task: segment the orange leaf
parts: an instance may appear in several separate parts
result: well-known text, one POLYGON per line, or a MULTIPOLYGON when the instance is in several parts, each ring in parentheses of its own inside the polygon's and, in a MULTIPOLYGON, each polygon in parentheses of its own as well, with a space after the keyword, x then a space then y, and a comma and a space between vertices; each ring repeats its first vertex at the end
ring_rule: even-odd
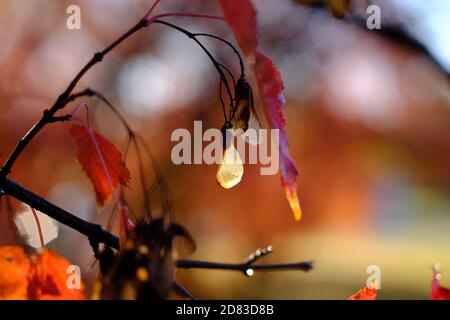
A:
POLYGON ((19 300, 23 300, 27 299, 28 276, 30 269, 30 261, 28 256, 21 247, 6 245, 4 246, 0 246, 0 299, 3 300, 8 299, 19 300))
POLYGON ((28 298, 32 300, 82 300, 86 299, 83 293, 83 285, 80 289, 74 288, 70 288, 67 284, 68 277, 72 275, 67 273, 68 269, 71 264, 66 259, 51 251, 45 249, 44 251, 36 256, 32 266, 32 271, 29 278, 28 298))
POLYGON ((283 85, 280 74, 270 58, 260 52, 256 52, 256 56, 255 71, 257 79, 259 91, 263 105, 263 108, 270 127, 273 129, 279 129, 279 143, 280 161, 281 181, 287 198, 295 219, 297 221, 301 219, 301 211, 297 193, 296 179, 298 172, 293 161, 290 156, 288 148, 289 144, 286 127, 286 122, 283 110, 284 102, 283 91, 283 85))
POLYGON ((253 6, 249 0, 218 0, 219 5, 223 11, 226 21, 233 31, 240 47, 247 56, 254 54, 255 51, 258 44, 257 38, 256 13, 253 6))
POLYGON ((376 294, 377 290, 376 287, 372 287, 370 288, 366 286, 358 291, 357 293, 347 298, 347 300, 375 300, 376 298, 376 294))
POLYGON ((433 270, 433 276, 431 290, 431 294, 430 296, 431 300, 450 300, 450 289, 440 286, 441 272, 435 267, 433 270))
POLYGON ((80 279, 80 289, 68 287, 67 283, 71 274, 68 274, 68 268, 71 264, 64 258, 53 252, 45 249, 43 252, 38 254, 31 259, 20 246, 5 245, 0 247, 0 299, 43 300, 52 299, 77 300, 86 299, 83 293, 83 286, 80 279))
POLYGON ((75 140, 78 160, 81 164, 84 170, 92 181, 96 195, 97 203, 102 206, 111 198, 113 190, 111 188, 117 188, 119 184, 126 186, 130 179, 130 174, 125 164, 122 160, 121 154, 112 143, 102 136, 94 131, 92 135, 84 126, 73 125, 70 132, 75 140), (95 136, 95 142, 92 140, 95 136), (98 151, 100 149, 100 155, 98 151), (105 165, 107 170, 105 171, 105 165))

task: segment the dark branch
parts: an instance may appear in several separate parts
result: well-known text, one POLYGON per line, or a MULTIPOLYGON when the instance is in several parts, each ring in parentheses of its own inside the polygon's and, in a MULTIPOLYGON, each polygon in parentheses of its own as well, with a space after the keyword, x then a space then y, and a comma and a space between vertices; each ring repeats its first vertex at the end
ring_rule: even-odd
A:
POLYGON ((69 227, 78 231, 88 237, 92 241, 100 243, 103 243, 108 246, 119 250, 120 247, 118 238, 110 233, 102 229, 100 225, 90 223, 66 211, 28 190, 17 183, 7 178, 3 182, 2 191, 5 193, 17 199, 33 208, 38 210, 46 214, 52 218, 69 227))
POLYGON ((215 269, 228 270, 241 271, 247 276, 252 276, 254 271, 264 271, 287 270, 297 270, 308 271, 313 268, 313 261, 305 262, 275 264, 256 264, 256 261, 260 258, 272 252, 272 247, 270 246, 264 249, 257 249, 254 253, 250 254, 246 261, 242 263, 233 264, 231 263, 223 263, 189 260, 178 260, 176 264, 177 267, 187 269, 192 268, 215 269))
MULTIPOLYGON (((3 193, 7 194, 40 211, 45 213, 52 218, 88 237, 92 245, 102 243, 118 250, 120 249, 119 241, 117 237, 105 230, 99 225, 88 222, 51 203, 11 180, 6 178, 4 181, 2 189, 3 193)), ((270 246, 264 249, 259 249, 252 253, 245 262, 236 264, 212 262, 192 260, 176 260, 176 267, 187 269, 193 268, 212 269, 233 270, 243 272, 246 276, 251 276, 254 271, 298 270, 307 271, 313 268, 313 262, 305 262, 274 264, 256 264, 257 260, 271 252, 272 248, 270 246)), ((179 292, 183 291, 183 287, 177 286, 179 292)), ((187 291, 183 294, 188 294, 187 291)))
POLYGON ((190 269, 190 268, 213 269, 232 270, 245 272, 249 269, 260 271, 290 270, 295 270, 308 271, 313 268, 313 261, 305 262, 288 263, 276 264, 253 264, 250 269, 246 263, 235 264, 229 263, 208 262, 204 261, 188 260, 177 260, 176 266, 179 268, 190 269))
POLYGON ((245 75, 245 70, 243 60, 237 49, 228 41, 218 36, 213 35, 204 33, 195 33, 194 36, 201 36, 210 37, 218 40, 223 42, 229 46, 234 52, 237 56, 239 60, 241 73, 241 77, 244 77, 245 75))

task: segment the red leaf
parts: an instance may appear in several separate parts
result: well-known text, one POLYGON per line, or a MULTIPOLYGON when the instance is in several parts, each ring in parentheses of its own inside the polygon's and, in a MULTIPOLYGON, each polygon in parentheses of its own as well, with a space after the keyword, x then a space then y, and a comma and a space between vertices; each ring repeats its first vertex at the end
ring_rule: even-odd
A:
POLYGON ((23 300, 27 299, 28 276, 30 269, 30 261, 28 256, 21 247, 7 245, 3 246, 0 246, 0 300, 23 300))
POLYGON ((259 91, 265 114, 271 128, 280 130, 280 138, 279 142, 281 182, 294 217, 297 221, 301 219, 301 210, 298 198, 296 179, 298 172, 293 161, 290 156, 288 148, 289 143, 286 128, 286 123, 284 113, 282 108, 284 105, 284 98, 282 93, 283 85, 280 74, 270 58, 259 52, 256 49, 258 45, 257 36, 257 30, 256 13, 250 0, 217 0, 224 13, 225 18, 234 33, 239 45, 247 57, 253 57, 255 54, 255 72, 258 83, 259 91))
POLYGON ((289 144, 286 127, 286 122, 283 110, 284 102, 283 91, 283 85, 280 74, 270 58, 259 52, 256 52, 256 56, 255 71, 264 111, 270 127, 274 129, 279 129, 279 141, 280 163, 281 179, 284 190, 295 219, 298 221, 301 217, 301 211, 297 193, 296 179, 298 172, 293 161, 290 156, 288 148, 289 144))
POLYGON ((36 256, 34 261, 33 261, 31 274, 29 278, 28 299, 35 300, 82 300, 86 299, 83 293, 83 285, 80 289, 74 288, 69 288, 67 281, 70 274, 67 273, 68 268, 71 264, 64 258, 54 252, 47 250, 45 250, 36 256))
POLYGON ((366 286, 358 291, 357 293, 347 298, 347 300, 376 300, 376 294, 377 290, 375 287, 371 288, 370 288, 366 286))
POLYGON ((430 296, 431 300, 450 300, 450 289, 440 286, 441 272, 435 267, 433 270, 433 277, 431 287, 431 294, 430 296))
POLYGON ((121 154, 112 143, 96 132, 92 132, 96 143, 95 145, 91 134, 86 127, 75 125, 70 130, 71 134, 75 140, 78 160, 93 183, 96 195, 97 203, 102 206, 111 198, 113 190, 111 188, 117 188, 119 184, 126 186, 130 179, 130 174, 125 164, 122 160, 121 154), (101 154, 101 158, 96 145, 97 144, 101 154), (107 170, 105 171, 105 165, 107 170))
POLYGON ((258 46, 257 35, 256 13, 250 0, 218 0, 219 5, 222 9, 226 21, 233 31, 241 49, 245 54, 247 56, 254 54, 257 46, 258 46))

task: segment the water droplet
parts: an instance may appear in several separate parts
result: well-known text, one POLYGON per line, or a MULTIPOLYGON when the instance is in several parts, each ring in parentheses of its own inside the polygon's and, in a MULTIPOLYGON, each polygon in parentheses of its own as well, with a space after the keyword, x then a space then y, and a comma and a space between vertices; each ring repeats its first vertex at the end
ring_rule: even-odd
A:
POLYGON ((246 274, 246 275, 250 277, 251 276, 254 274, 254 270, 250 268, 248 270, 247 268, 245 272, 246 274))

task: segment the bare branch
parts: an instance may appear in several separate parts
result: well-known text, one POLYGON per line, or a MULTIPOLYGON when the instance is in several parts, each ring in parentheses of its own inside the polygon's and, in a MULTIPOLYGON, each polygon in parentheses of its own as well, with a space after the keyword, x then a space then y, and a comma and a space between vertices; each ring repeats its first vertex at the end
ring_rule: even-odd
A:
POLYGON ((295 270, 308 271, 313 268, 313 261, 291 263, 269 264, 256 264, 255 262, 260 258, 272 252, 272 247, 270 246, 264 249, 257 249, 254 253, 250 254, 248 258, 245 262, 236 264, 228 263, 224 263, 190 260, 177 260, 176 265, 179 268, 190 269, 190 268, 213 269, 230 270, 243 272, 247 276, 252 276, 255 271, 265 271, 288 270, 295 270))
POLYGON ((4 193, 9 195, 48 215, 50 217, 87 236, 92 243, 103 243, 108 246, 120 250, 119 241, 117 237, 106 231, 99 225, 88 222, 66 211, 28 190, 17 183, 7 178, 3 182, 2 190, 4 193))

